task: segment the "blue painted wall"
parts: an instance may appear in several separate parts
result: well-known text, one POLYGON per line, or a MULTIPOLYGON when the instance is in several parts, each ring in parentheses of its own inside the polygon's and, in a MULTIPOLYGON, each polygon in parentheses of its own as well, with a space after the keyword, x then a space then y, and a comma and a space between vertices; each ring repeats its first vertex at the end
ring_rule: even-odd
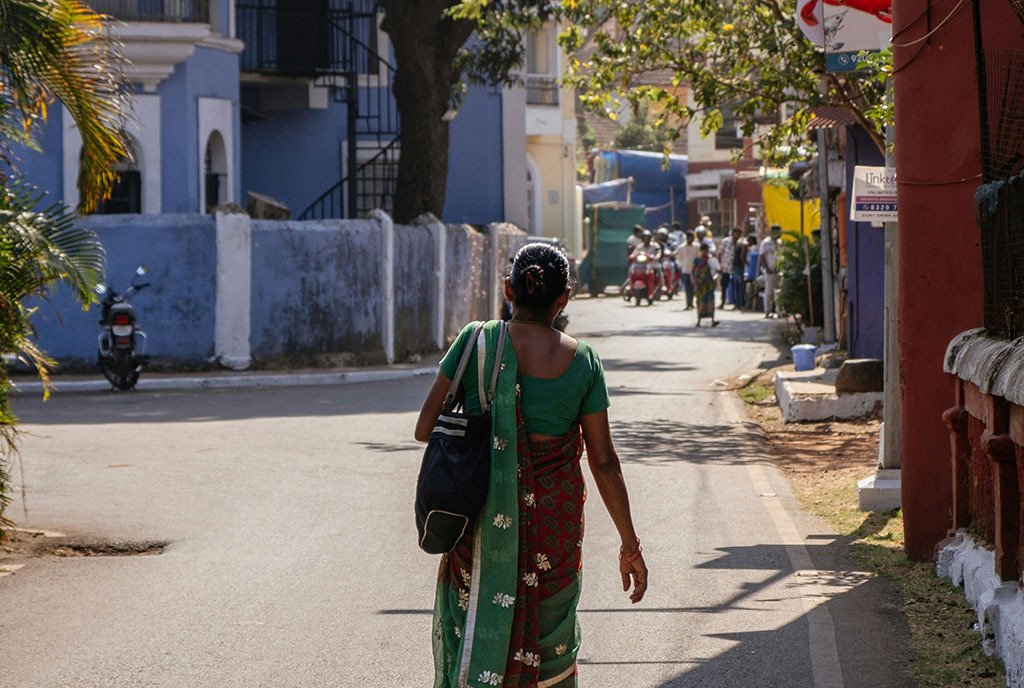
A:
POLYGON ((46 192, 51 199, 56 200, 62 197, 63 188, 62 151, 62 107, 54 106, 49 109, 49 118, 35 138, 36 142, 42 150, 36 151, 18 146, 14 147, 15 162, 15 170, 33 185, 46 192))
MULTIPOLYGON (((328 108, 319 110, 301 109, 282 111, 268 111, 262 107, 257 89, 245 87, 242 96, 244 105, 257 111, 265 120, 248 122, 242 128, 243 192, 251 191, 268 195, 286 204, 296 218, 314 200, 344 176, 346 163, 342 158, 342 143, 347 137, 347 107, 330 99, 328 108)), ((451 125, 448 182, 444 215, 444 221, 483 224, 504 219, 501 101, 500 89, 471 87, 457 117, 451 125)))
MULTIPOLYGON (((162 215, 158 216, 113 215, 84 217, 80 223, 98 233, 107 254, 107 278, 119 293, 127 288, 137 266, 143 264, 149 266, 151 286, 131 299, 140 325, 149 337, 147 351, 154 359, 154 364, 201 364, 213 356, 216 259, 215 227, 213 217, 196 215, 162 215)), ((64 287, 58 287, 49 301, 40 304, 32 319, 40 346, 61 363, 89 367, 95 365, 99 314, 98 306, 84 313, 64 287)))
MULTIPOLYGON (((381 357, 381 315, 383 311, 380 272, 383 259, 381 233, 374 222, 328 220, 314 223, 254 221, 252 227, 251 348, 256 361, 285 355, 291 365, 300 364, 305 358, 340 352, 374 353, 381 357)), ((321 361, 305 360, 310 365, 321 361)))
POLYGON ((469 89, 458 115, 451 125, 446 199, 443 221, 454 223, 485 224, 504 220, 504 194, 502 140, 503 133, 501 89, 474 86, 469 89))
MULTIPOLYGON (((884 359, 884 229, 873 227, 869 223, 848 221, 847 227, 848 281, 848 347, 851 357, 884 359)), ((847 198, 852 201, 852 182, 855 165, 884 165, 884 157, 877 149, 860 126, 847 127, 846 174, 847 186, 846 190, 847 198)))
MULTIPOLYGON (((234 141, 235 161, 234 198, 241 199, 241 171, 238 56, 226 52, 199 47, 186 62, 178 66, 173 74, 158 85, 157 94, 161 99, 161 139, 162 213, 195 212, 199 210, 199 186, 201 163, 198 148, 198 97, 230 98, 234 105, 234 141)), ((55 199, 63 199, 62 107, 56 105, 50 109, 50 116, 36 140, 43 152, 21 149, 17 151, 17 167, 30 182, 48 192, 55 199)))
POLYGON ((258 112, 267 120, 247 122, 242 128, 242 176, 243 190, 266 194, 286 204, 295 218, 318 196, 340 180, 342 175, 341 143, 346 137, 347 122, 346 107, 329 98, 328 108, 320 110, 303 109, 269 112, 262 109, 258 92, 251 88, 243 88, 243 102, 258 112))
POLYGON ((161 120, 163 193, 162 210, 166 213, 198 212, 201 162, 199 158, 198 125, 198 97, 210 97, 231 99, 234 105, 234 126, 235 176, 233 193, 237 201, 244 204, 244 199, 241 194, 241 142, 239 112, 239 56, 221 51, 199 47, 187 61, 176 68, 174 73, 160 84, 157 92, 161 97, 161 120))

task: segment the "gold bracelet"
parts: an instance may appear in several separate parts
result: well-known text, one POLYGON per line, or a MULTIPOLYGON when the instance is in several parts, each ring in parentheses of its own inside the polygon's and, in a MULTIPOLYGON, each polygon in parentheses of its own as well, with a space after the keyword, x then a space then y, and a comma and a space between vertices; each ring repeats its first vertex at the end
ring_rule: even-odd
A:
POLYGON ((642 547, 639 538, 637 538, 635 549, 628 550, 621 546, 619 556, 620 562, 628 564, 632 563, 641 558, 642 554, 642 547))

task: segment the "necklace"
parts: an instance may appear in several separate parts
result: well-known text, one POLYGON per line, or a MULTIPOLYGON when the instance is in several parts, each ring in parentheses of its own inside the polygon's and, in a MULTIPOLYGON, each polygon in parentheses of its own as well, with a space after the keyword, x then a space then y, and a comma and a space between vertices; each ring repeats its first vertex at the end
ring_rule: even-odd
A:
POLYGON ((509 322, 513 322, 518 323, 539 325, 551 328, 551 322, 546 321, 542 320, 525 318, 517 317, 512 317, 509 322))

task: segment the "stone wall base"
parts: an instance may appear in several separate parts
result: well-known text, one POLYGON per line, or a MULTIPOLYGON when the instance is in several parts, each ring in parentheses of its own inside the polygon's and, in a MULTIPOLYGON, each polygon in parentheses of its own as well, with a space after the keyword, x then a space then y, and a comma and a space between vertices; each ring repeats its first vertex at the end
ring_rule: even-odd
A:
POLYGON ((995 559, 993 551, 981 546, 966 532, 957 532, 938 550, 936 559, 937 575, 947 578, 955 585, 963 588, 965 596, 977 612, 982 646, 987 655, 995 654, 1002 658, 1005 665, 1007 687, 1024 688, 1024 595, 1017 581, 1002 582, 994 572, 995 559))

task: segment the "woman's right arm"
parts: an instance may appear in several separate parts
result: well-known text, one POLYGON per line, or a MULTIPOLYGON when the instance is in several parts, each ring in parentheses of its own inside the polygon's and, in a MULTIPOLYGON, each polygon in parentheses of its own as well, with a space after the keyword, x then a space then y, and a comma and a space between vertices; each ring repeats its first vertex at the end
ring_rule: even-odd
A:
POLYGON ((607 410, 581 415, 580 420, 590 468, 601 497, 619 534, 621 543, 620 556, 620 571, 624 591, 628 591, 632 579, 633 591, 630 596, 631 602, 636 603, 642 599, 646 591, 648 582, 648 571, 642 556, 638 552, 639 540, 635 531, 631 516, 628 495, 619 460, 612 441, 607 410))

